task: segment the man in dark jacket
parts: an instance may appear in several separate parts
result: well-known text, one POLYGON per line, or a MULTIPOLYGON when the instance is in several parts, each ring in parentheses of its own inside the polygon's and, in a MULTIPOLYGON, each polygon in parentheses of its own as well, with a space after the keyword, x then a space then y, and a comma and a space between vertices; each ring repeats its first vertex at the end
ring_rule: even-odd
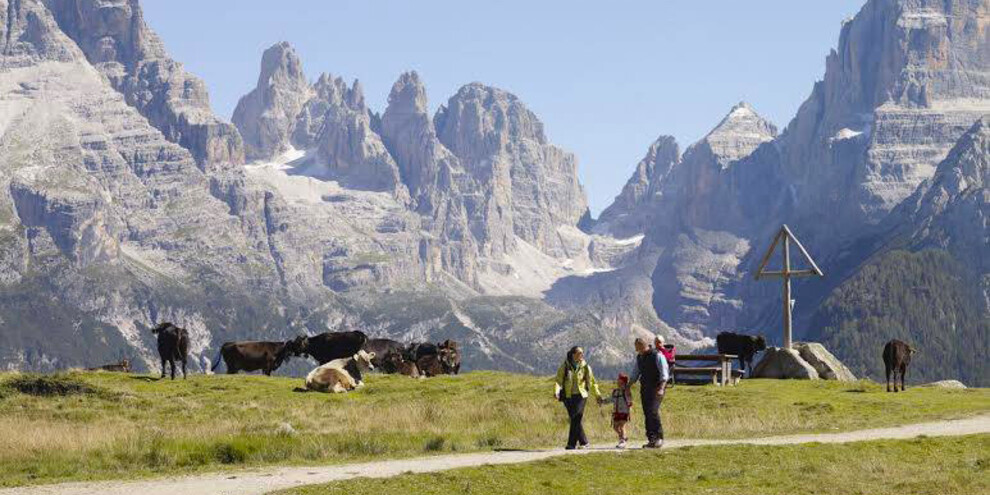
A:
POLYGON ((638 337, 635 342, 636 358, 630 373, 629 386, 640 380, 641 390, 641 400, 648 442, 643 448, 653 449, 662 447, 663 441, 663 433, 659 410, 669 377, 669 369, 665 358, 657 350, 650 347, 644 339, 638 337))

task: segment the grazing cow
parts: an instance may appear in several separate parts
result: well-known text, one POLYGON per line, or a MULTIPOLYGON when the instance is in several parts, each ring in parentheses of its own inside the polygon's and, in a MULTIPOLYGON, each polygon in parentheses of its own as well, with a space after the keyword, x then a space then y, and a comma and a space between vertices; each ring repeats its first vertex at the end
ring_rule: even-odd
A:
POLYGON ((99 371, 116 372, 129 373, 131 370, 130 361, 127 359, 123 359, 118 363, 106 365, 94 368, 88 368, 87 371, 99 371))
POLYGON ((306 379, 306 389, 312 391, 336 393, 344 393, 363 386, 363 380, 362 373, 374 370, 372 362, 375 354, 360 350, 351 357, 334 360, 320 366, 310 372, 306 379))
POLYGON ((886 371, 886 380, 887 392, 891 392, 891 378, 893 375, 893 392, 898 392, 897 382, 898 374, 900 377, 901 384, 900 391, 906 390, 905 383, 905 377, 907 368, 911 361, 912 355, 917 351, 904 342, 896 339, 887 342, 882 353, 886 371))
POLYGON ((171 323, 167 322, 157 325, 151 332, 157 336, 157 342, 158 350, 161 360, 161 377, 165 378, 165 373, 166 361, 171 365, 171 377, 174 381, 176 373, 176 361, 181 361, 183 378, 186 379, 186 372, 189 341, 188 330, 178 327, 171 323))
POLYGON ((301 353, 309 355, 322 365, 338 359, 349 358, 359 352, 367 341, 367 336, 362 332, 356 331, 348 332, 329 332, 310 337, 303 341, 301 353))
POLYGON ((285 342, 226 342, 221 348, 220 353, 211 371, 215 371, 219 365, 221 356, 226 366, 228 374, 236 374, 240 371, 253 372, 261 369, 265 375, 269 376, 291 357, 300 355, 302 347, 306 337, 299 337, 285 342))
POLYGON ((719 354, 726 354, 738 356, 739 364, 742 370, 752 369, 754 356, 759 352, 765 350, 767 346, 765 338, 761 336, 743 335, 730 332, 722 332, 717 335, 716 340, 719 354))
POLYGON ((397 341, 389 339, 380 339, 376 338, 367 340, 362 349, 370 353, 374 353, 376 357, 373 364, 376 368, 391 373, 396 371, 387 371, 385 365, 385 358, 394 352, 404 353, 406 348, 403 344, 397 341))
POLYGON ((382 359, 383 365, 382 369, 387 373, 394 374, 396 373, 414 378, 418 378, 421 376, 418 367, 414 361, 407 360, 403 352, 399 351, 393 350, 382 359))

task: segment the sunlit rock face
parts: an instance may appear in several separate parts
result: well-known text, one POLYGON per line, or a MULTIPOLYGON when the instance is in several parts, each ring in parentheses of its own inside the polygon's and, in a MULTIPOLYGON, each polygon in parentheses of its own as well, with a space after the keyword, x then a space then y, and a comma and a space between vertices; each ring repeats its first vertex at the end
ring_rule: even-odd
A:
POLYGON ((202 168, 244 163, 244 148, 240 136, 233 126, 217 118, 212 112, 206 87, 202 80, 186 72, 181 64, 170 58, 158 36, 146 25, 138 0, 44 0, 43 2, 63 33, 71 38, 93 66, 97 68, 124 97, 170 141, 179 144, 190 151, 202 168))

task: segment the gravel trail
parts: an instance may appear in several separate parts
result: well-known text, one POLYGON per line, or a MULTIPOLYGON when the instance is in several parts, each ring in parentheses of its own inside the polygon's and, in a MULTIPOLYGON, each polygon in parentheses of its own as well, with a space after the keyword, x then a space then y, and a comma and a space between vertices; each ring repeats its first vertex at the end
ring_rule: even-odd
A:
MULTIPOLYGON (((384 478, 406 473, 428 473, 475 466, 524 463, 565 455, 580 455, 595 452, 616 451, 605 445, 587 450, 567 451, 560 449, 490 452, 449 455, 333 466, 264 468, 184 477, 174 477, 149 480, 69 483, 8 489, 0 489, 0 495, 261 495, 272 491, 306 485, 360 478, 384 478)), ((893 427, 837 433, 792 435, 730 440, 708 440, 674 439, 667 442, 664 448, 671 449, 690 446, 747 444, 754 445, 787 445, 817 442, 822 443, 841 443, 885 439, 907 439, 919 436, 957 436, 990 432, 990 414, 965 419, 940 421, 893 427)))

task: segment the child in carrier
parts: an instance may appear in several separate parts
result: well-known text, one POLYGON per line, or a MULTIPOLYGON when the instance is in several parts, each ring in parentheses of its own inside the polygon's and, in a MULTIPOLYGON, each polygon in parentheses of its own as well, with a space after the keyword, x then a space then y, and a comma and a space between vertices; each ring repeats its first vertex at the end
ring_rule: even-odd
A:
POLYGON ((628 438, 626 431, 626 426, 630 418, 630 412, 633 404, 631 392, 628 387, 629 377, 625 374, 618 374, 617 385, 608 398, 603 401, 606 403, 613 404, 612 427, 618 435, 619 441, 616 448, 621 449, 625 448, 628 438))
POLYGON ((670 381, 667 385, 673 385, 674 379, 674 374, 673 372, 676 361, 676 346, 666 344, 663 336, 657 335, 655 341, 655 349, 666 359, 670 373, 670 381))

